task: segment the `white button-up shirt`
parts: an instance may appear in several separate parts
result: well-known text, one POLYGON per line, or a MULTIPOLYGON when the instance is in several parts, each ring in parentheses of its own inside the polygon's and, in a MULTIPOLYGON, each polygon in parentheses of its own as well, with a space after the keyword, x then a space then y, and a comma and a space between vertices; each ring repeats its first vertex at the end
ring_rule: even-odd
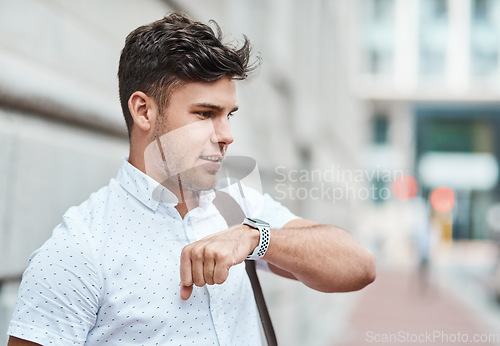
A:
MULTIPOLYGON (((220 285, 195 287, 190 298, 184 302, 180 297, 180 255, 183 247, 208 235, 226 229, 227 224, 213 204, 214 192, 202 193, 200 205, 181 218, 175 207, 175 199, 168 190, 124 160, 117 177, 79 206, 68 210, 48 241, 30 257, 29 267, 25 271, 8 333, 19 338, 46 345, 105 345, 166 345, 260 345, 259 321, 251 287, 243 263, 232 267, 226 282, 220 285), (162 191, 160 198, 154 198, 154 193, 162 191)), ((273 228, 279 228, 297 217, 270 197, 244 187, 248 215, 268 221, 273 228)), ((241 206, 242 198, 230 191, 241 206)))

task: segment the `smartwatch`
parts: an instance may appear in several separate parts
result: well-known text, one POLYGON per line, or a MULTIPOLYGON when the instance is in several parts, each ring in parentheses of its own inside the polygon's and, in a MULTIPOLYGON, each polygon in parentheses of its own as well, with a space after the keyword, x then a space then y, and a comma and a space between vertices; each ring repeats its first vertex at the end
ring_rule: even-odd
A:
POLYGON ((244 218, 243 224, 251 227, 258 230, 260 234, 259 239, 259 243, 258 245, 251 254, 247 256, 247 259, 254 260, 262 258, 265 254, 268 248, 270 240, 270 225, 265 221, 255 218, 244 218))

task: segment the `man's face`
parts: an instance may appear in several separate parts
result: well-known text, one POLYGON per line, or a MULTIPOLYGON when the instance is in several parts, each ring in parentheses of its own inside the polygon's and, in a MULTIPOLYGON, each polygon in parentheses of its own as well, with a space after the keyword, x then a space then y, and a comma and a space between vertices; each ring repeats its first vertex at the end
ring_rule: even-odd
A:
POLYGON ((221 162, 228 146, 233 140, 229 124, 229 118, 233 112, 237 110, 236 89, 234 81, 228 78, 223 78, 213 83, 194 82, 185 84, 171 93, 168 105, 162 114, 158 116, 153 131, 154 137, 145 152, 146 164, 146 169, 156 173, 152 175, 154 179, 167 184, 177 184, 179 177, 183 189, 198 191, 211 189, 216 185, 218 172, 221 166, 221 162), (160 171, 163 177, 157 175, 160 171))

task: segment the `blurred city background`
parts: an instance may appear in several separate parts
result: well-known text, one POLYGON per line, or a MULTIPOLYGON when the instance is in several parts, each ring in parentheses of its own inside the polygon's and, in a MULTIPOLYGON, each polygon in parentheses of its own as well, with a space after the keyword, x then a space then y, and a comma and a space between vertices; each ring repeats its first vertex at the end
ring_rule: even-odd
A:
POLYGON ((20 278, 30 254, 47 239, 67 208, 80 203, 115 175, 123 157, 128 154, 128 141, 119 106, 116 75, 119 56, 126 35, 137 26, 156 20, 171 11, 183 11, 199 21, 217 20, 229 40, 239 40, 245 33, 264 62, 259 72, 239 86, 240 110, 231 122, 236 140, 229 153, 256 158, 263 189, 301 216, 345 228, 377 256, 378 280, 359 293, 321 294, 294 282, 262 273, 261 278, 281 345, 342 345, 387 344, 467 344, 500 345, 500 188, 498 182, 500 149, 500 0, 141 0, 72 1, 56 0, 0 0, 0 344, 4 341, 20 278))

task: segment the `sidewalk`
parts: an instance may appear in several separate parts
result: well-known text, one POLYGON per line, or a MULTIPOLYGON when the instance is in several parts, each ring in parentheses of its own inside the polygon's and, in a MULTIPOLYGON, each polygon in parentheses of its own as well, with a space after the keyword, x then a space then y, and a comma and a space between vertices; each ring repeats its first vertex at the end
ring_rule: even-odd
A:
POLYGON ((451 294, 445 291, 430 280, 427 286, 415 270, 414 270, 409 272, 399 271, 381 271, 373 284, 363 290, 357 305, 350 316, 347 328, 335 346, 388 345, 482 345, 487 346, 500 345, 500 326, 495 330, 488 329, 476 312, 467 308, 462 304, 451 294))

